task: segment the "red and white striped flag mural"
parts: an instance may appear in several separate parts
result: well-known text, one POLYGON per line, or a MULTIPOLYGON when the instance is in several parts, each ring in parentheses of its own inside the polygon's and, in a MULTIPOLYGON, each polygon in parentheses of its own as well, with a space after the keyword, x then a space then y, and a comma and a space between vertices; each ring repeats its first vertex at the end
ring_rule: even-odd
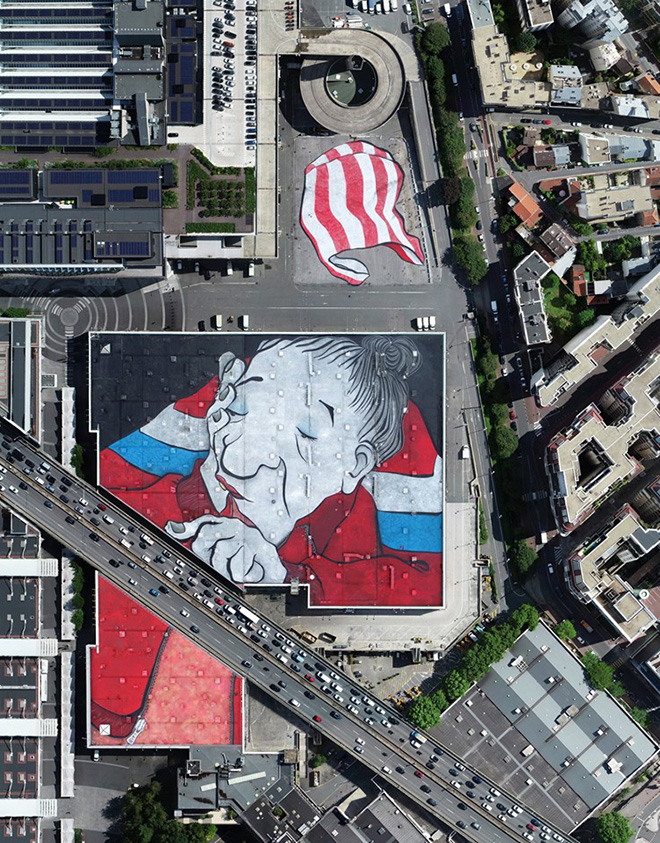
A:
POLYGON ((331 274, 353 285, 359 285, 370 275, 367 267, 357 259, 341 256, 342 252, 384 245, 392 249, 405 261, 418 265, 425 263, 419 239, 406 233, 404 220, 396 208, 404 178, 401 168, 387 151, 364 142, 349 142, 329 150, 307 166, 300 216, 301 226, 310 238, 321 261, 331 274))

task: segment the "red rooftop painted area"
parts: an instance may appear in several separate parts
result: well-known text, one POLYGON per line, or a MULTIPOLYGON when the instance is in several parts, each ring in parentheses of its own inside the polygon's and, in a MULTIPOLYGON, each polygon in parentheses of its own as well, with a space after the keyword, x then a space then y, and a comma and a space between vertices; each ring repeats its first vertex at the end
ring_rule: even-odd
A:
POLYGON ((97 577, 98 644, 89 651, 89 686, 90 744, 99 746, 114 745, 184 746, 195 744, 242 744, 242 680, 185 636, 170 627, 138 602, 103 578, 97 577))

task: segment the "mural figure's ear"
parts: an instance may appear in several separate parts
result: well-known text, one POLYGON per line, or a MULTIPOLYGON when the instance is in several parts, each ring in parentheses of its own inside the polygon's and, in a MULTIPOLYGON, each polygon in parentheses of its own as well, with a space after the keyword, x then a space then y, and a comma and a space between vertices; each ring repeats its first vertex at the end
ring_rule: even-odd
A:
POLYGON ((360 482, 376 465, 376 452, 373 446, 369 443, 363 442, 356 447, 354 456, 355 460, 354 468, 344 474, 342 486, 342 492, 346 494, 352 493, 360 482))

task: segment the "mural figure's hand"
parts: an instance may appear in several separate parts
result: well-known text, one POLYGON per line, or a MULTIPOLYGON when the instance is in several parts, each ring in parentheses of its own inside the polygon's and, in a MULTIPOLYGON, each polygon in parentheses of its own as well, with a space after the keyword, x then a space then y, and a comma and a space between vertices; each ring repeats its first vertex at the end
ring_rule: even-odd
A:
POLYGON ((236 583, 280 583, 284 581, 287 572, 280 560, 275 546, 265 540, 257 528, 249 526, 237 519, 218 516, 206 515, 185 523, 169 521, 164 528, 170 535, 182 542, 192 538, 191 548, 195 554, 211 565, 224 576, 236 583))
POLYGON ((220 486, 216 475, 219 470, 219 457, 223 450, 223 444, 220 436, 231 420, 228 409, 236 397, 236 390, 235 385, 242 377, 246 368, 244 362, 230 352, 226 352, 219 358, 218 365, 219 384, 214 401, 207 411, 206 420, 210 445, 208 454, 200 469, 200 473, 210 497, 218 512, 223 511, 228 495, 227 490, 220 486))
POLYGON ((225 352, 218 360, 218 370, 219 384, 214 403, 209 408, 206 416, 211 449, 214 450, 214 438, 228 423, 230 418, 227 410, 235 399, 236 395, 235 385, 242 377, 245 371, 245 363, 230 352, 225 352))

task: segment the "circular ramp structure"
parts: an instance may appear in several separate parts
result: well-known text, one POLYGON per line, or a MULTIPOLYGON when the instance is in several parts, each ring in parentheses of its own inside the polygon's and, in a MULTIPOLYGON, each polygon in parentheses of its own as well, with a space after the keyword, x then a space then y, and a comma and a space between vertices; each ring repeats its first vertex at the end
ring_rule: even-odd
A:
POLYGON ((371 31, 345 28, 315 33, 306 32, 300 44, 300 53, 305 54, 300 73, 300 85, 303 101, 310 115, 327 130, 340 134, 363 135, 376 130, 394 116, 402 102, 405 91, 405 78, 404 63, 392 42, 371 31))

